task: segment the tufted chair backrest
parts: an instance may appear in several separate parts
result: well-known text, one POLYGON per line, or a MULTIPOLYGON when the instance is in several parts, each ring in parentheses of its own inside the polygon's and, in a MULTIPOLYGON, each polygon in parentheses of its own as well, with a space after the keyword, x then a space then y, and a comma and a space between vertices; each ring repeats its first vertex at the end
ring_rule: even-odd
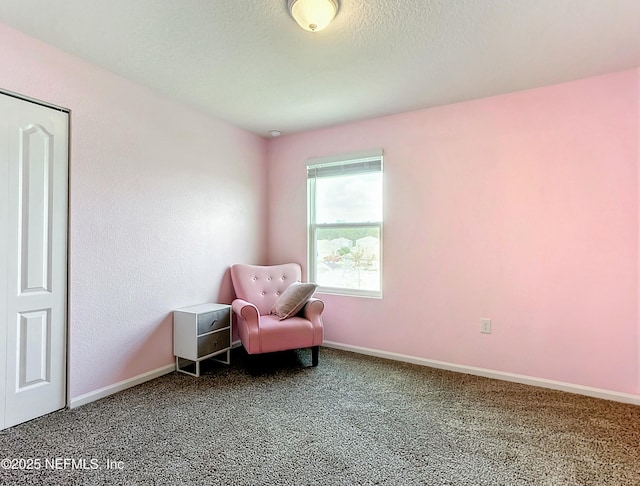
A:
POLYGON ((275 302, 279 296, 290 284, 301 281, 301 267, 297 262, 277 265, 265 266, 238 264, 231 266, 230 272, 236 296, 253 304, 258 308, 260 315, 268 315, 275 302))

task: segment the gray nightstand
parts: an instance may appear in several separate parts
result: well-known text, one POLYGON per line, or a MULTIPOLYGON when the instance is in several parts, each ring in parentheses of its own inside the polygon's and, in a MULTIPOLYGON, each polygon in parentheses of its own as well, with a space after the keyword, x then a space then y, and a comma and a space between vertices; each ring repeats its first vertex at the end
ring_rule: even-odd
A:
POLYGON ((196 377, 200 377, 200 361, 211 358, 226 364, 230 364, 230 355, 232 334, 231 321, 231 306, 226 304, 207 303, 174 310, 173 314, 174 344, 174 354, 176 358, 176 370, 196 377), (181 361, 190 360, 195 366, 195 374, 180 367, 181 361))

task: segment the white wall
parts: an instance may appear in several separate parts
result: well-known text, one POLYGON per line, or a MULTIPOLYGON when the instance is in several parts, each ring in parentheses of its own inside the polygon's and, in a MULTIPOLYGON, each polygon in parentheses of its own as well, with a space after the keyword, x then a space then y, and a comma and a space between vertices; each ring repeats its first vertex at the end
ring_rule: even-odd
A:
POLYGON ((173 363, 171 309, 207 301, 231 302, 232 294, 227 268, 233 262, 259 262, 265 259, 265 142, 261 138, 197 112, 152 91, 96 67, 0 24, 0 88, 71 109, 69 326, 70 330, 70 394, 72 398, 173 363))

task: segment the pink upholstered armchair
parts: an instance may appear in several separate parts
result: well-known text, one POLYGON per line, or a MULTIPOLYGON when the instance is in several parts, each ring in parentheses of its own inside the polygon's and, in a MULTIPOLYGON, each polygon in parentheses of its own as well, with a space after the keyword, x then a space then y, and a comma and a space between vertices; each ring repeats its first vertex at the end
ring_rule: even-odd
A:
POLYGON ((238 264, 231 266, 231 277, 237 298, 232 303, 232 309, 237 318, 237 329, 243 346, 249 355, 303 348, 312 348, 312 366, 318 366, 319 347, 323 341, 323 325, 321 315, 325 304, 320 300, 312 298, 296 316, 281 320, 270 312, 275 302, 290 284, 301 281, 301 266, 295 263, 265 266, 238 264))

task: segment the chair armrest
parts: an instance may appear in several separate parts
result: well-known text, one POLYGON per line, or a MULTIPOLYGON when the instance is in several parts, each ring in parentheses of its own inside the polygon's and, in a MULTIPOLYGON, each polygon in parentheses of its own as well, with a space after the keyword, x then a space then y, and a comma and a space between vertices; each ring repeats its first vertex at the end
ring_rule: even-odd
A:
POLYGON ((256 306, 242 299, 235 299, 232 303, 232 309, 236 317, 236 323, 238 334, 244 347, 249 354, 257 353, 261 352, 260 327, 260 317, 259 312, 256 306))
POLYGON ((304 317, 312 321, 316 318, 320 317, 324 309, 324 303, 322 300, 315 298, 311 298, 305 305, 303 309, 303 313, 304 317))
POLYGON ((324 301, 315 298, 311 298, 303 308, 302 315, 312 323, 314 336, 313 340, 314 346, 321 345, 323 341, 324 329, 321 315, 324 309, 324 301))
POLYGON ((249 302, 242 299, 235 299, 232 303, 232 308, 233 312, 244 319, 247 323, 250 328, 259 328, 259 312, 256 306, 249 302))

